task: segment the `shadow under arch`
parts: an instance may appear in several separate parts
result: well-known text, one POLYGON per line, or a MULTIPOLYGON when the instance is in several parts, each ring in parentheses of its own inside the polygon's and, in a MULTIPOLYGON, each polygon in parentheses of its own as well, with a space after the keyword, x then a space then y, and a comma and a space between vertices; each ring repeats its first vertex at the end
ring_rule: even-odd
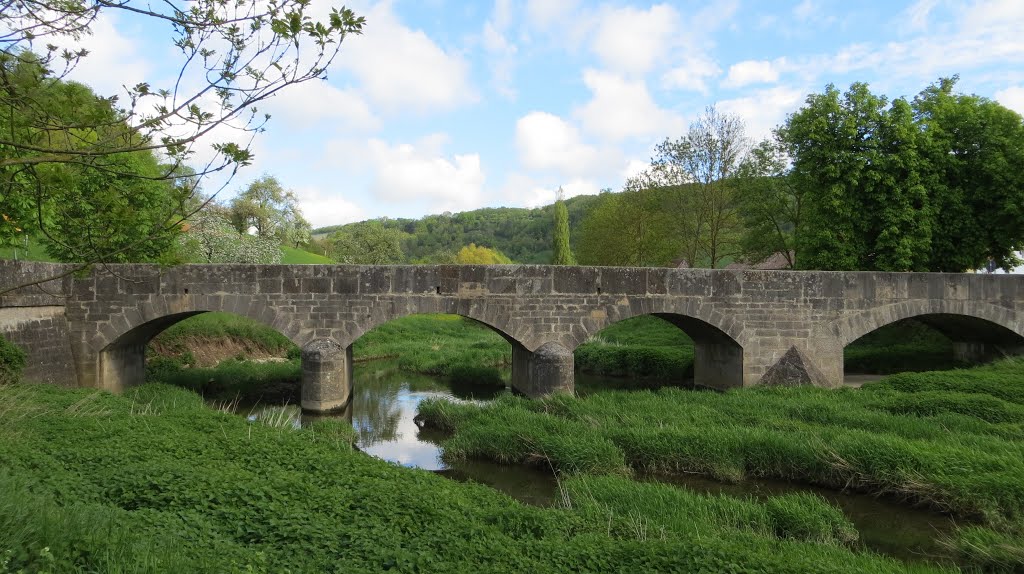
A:
POLYGON ((954 357, 960 361, 974 363, 987 361, 1003 356, 1024 354, 1024 335, 1020 331, 1020 323, 1012 311, 986 303, 969 301, 935 301, 900 303, 867 310, 841 318, 826 326, 839 340, 842 349, 861 338, 882 328, 912 319, 937 331, 952 341, 954 357))
POLYGON ((686 334, 694 343, 693 375, 695 387, 721 390, 742 387, 744 370, 743 347, 734 336, 712 323, 681 312, 653 312, 637 314, 607 322, 602 326, 601 331, 613 325, 646 316, 656 317, 676 327, 686 334))
POLYGON ((268 313, 255 317, 248 314, 236 313, 226 309, 209 308, 175 312, 169 313, 146 320, 138 313, 134 313, 134 320, 126 318, 127 328, 111 337, 108 335, 98 353, 98 377, 101 387, 112 392, 120 392, 128 388, 142 384, 145 380, 145 348, 151 340, 170 327, 189 318, 212 312, 228 313, 255 321, 282 334, 295 344, 300 345, 294 334, 282 330, 271 317, 276 319, 276 314, 268 313))

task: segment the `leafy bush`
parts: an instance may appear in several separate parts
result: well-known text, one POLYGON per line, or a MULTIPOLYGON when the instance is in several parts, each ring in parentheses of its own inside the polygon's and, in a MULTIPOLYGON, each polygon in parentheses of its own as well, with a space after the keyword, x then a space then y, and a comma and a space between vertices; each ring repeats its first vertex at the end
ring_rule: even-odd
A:
POLYGON ((6 340, 3 336, 0 336, 0 384, 9 384, 18 382, 21 378, 21 374, 26 364, 26 354, 20 348, 6 340))

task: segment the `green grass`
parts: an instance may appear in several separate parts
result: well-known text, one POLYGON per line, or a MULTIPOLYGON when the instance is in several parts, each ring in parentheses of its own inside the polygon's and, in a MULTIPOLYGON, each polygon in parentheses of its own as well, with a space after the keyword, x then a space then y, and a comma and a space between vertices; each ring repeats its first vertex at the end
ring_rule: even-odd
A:
POLYGON ((791 496, 759 501, 695 495, 667 487, 606 478, 575 478, 565 481, 563 504, 554 508, 528 507, 484 486, 454 482, 428 472, 399 467, 353 451, 351 429, 327 420, 299 430, 262 424, 206 408, 197 394, 164 385, 145 385, 121 397, 85 389, 72 390, 46 386, 0 386, 0 572, 380 572, 726 572, 935 572, 928 566, 912 567, 846 547, 854 539, 848 522, 819 498, 791 496))
MULTIPOLYGON (((1008 537, 1018 551, 1024 542, 1012 525, 1024 522, 1024 398, 1019 394, 1014 402, 1000 397, 1023 387, 1024 361, 1009 360, 976 369, 941 373, 905 374, 857 389, 755 388, 716 393, 664 389, 658 392, 607 392, 580 398, 560 396, 534 401, 508 396, 486 406, 458 405, 443 401, 421 402, 420 414, 428 424, 454 433, 443 445, 446 459, 479 458, 551 468, 561 472, 594 473, 622 476, 634 470, 649 472, 695 473, 730 482, 754 478, 772 478, 898 497, 978 521, 991 536, 1008 537)), ((989 545, 1004 559, 1010 552, 1005 543, 989 545)), ((967 562, 980 563, 965 550, 961 553, 967 562)), ((1015 562, 1008 571, 1024 568, 1024 562, 1015 562)))
POLYGON ((309 252, 298 248, 282 245, 281 248, 282 255, 281 264, 332 264, 334 261, 325 256, 309 252))
POLYGON ((34 238, 30 238, 27 242, 21 244, 22 246, 18 248, 4 248, 0 249, 0 259, 14 259, 30 261, 57 262, 56 260, 47 253, 44 245, 38 240, 34 238))
POLYGON ((659 318, 652 316, 641 316, 616 323, 602 330, 598 336, 577 348, 574 355, 575 368, 580 372, 613 377, 627 377, 654 378, 678 384, 692 375, 693 352, 693 342, 682 330, 659 318))

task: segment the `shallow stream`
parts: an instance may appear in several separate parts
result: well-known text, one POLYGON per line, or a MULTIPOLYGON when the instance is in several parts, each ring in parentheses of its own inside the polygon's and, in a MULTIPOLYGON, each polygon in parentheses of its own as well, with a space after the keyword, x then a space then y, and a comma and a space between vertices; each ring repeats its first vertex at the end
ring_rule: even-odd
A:
MULTIPOLYGON (((446 437, 438 432, 419 428, 414 421, 419 403, 425 399, 436 398, 465 401, 484 401, 492 399, 500 390, 485 391, 453 385, 442 378, 400 371, 391 361, 375 361, 355 365, 351 409, 336 416, 350 418, 357 433, 357 446, 363 452, 401 465, 433 471, 455 480, 476 482, 490 486, 526 503, 545 506, 555 502, 558 490, 556 479, 550 473, 528 467, 500 465, 483 461, 446 462, 442 460, 440 444, 446 437)), ((699 492, 740 496, 764 497, 791 492, 814 492, 841 508, 859 530, 864 546, 874 551, 908 561, 946 558, 936 539, 954 529, 952 518, 929 510, 912 508, 898 502, 862 494, 847 493, 778 481, 748 480, 738 484, 726 484, 694 475, 644 476, 639 479, 662 482, 699 492)), ((623 387, 623 379, 607 379, 591 376, 577 376, 577 391, 582 394, 623 387)), ((240 409, 252 417, 259 416, 259 410, 240 409)))

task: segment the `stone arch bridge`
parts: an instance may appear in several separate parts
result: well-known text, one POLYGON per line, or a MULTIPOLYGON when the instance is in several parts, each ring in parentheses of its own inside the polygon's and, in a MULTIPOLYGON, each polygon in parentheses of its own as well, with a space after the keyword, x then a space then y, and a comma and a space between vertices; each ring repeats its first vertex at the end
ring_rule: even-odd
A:
POLYGON ((353 342, 367 330, 395 318, 416 313, 454 313, 490 326, 513 345, 513 388, 531 396, 573 390, 573 350, 600 330, 618 321, 650 313, 681 327, 695 342, 695 384, 720 390, 753 385, 806 384, 836 388, 843 382, 843 347, 868 332, 901 319, 919 317, 954 339, 956 352, 965 357, 1024 352, 1024 276, 915 273, 759 271, 529 266, 192 265, 172 267, 149 265, 111 265, 12 290, 16 286, 68 273, 72 266, 0 260, 0 333, 28 352, 27 378, 35 381, 116 391, 143 381, 145 345, 154 336, 176 322, 205 311, 225 311, 249 317, 278 330, 302 348, 302 406, 309 411, 344 409, 350 398, 353 342))

